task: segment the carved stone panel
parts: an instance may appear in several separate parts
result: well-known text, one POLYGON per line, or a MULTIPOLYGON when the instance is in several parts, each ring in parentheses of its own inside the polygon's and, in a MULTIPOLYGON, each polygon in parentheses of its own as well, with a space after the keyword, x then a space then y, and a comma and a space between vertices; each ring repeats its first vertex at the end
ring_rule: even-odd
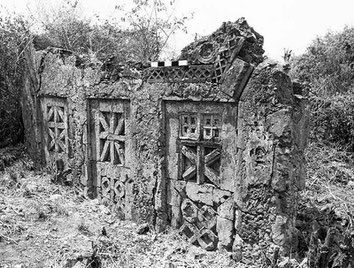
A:
POLYGON ((90 126, 91 134, 91 156, 94 162, 93 167, 94 172, 91 172, 96 176, 94 185, 100 202, 113 208, 123 218, 125 218, 129 207, 126 188, 130 188, 129 184, 131 183, 129 170, 130 156, 130 145, 128 137, 129 133, 129 102, 124 100, 90 100, 91 118, 91 122, 90 126))
POLYGON ((234 103, 215 103, 167 102, 165 109, 166 113, 167 159, 167 173, 170 187, 168 201, 170 209, 171 222, 190 243, 200 246, 208 250, 212 250, 217 246, 229 247, 231 245, 233 229, 233 214, 232 210, 228 215, 219 215, 218 210, 222 209, 226 200, 231 200, 234 190, 236 151, 236 129, 237 107, 234 103), (230 222, 225 230, 217 225, 224 220, 230 222))
POLYGON ((65 163, 67 162, 68 148, 68 116, 66 99, 62 98, 51 97, 43 98, 41 102, 44 122, 44 145, 46 156, 46 160, 49 165, 53 165, 56 160, 61 160, 65 163))

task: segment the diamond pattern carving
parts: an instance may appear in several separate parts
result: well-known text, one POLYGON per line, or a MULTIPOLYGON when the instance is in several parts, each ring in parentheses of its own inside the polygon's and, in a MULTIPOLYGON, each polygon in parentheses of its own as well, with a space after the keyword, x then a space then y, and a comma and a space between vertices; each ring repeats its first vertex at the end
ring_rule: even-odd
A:
POLYGON ((152 67, 145 70, 144 76, 148 82, 155 82, 159 83, 168 82, 183 82, 188 83, 203 82, 212 81, 214 73, 214 65, 191 65, 189 66, 183 66, 161 67, 152 67))
POLYGON ((192 244, 200 246, 207 250, 212 250, 216 247, 218 240, 216 233, 216 217, 217 213, 212 207, 205 205, 200 208, 189 199, 185 199, 181 205, 181 209, 184 221, 182 225, 179 229, 179 233, 188 241, 192 244))
POLYGON ((130 155, 129 134, 129 101, 118 99, 92 99, 90 102, 91 115, 90 130, 91 143, 92 145, 91 152, 94 163, 92 174, 97 176, 93 181, 98 199, 104 204, 109 206, 112 212, 116 214, 120 219, 124 219, 129 216, 129 197, 131 194, 131 185, 132 181, 129 177, 130 155))
POLYGON ((113 178, 106 176, 101 176, 101 195, 100 193, 101 202, 105 204, 115 204, 121 201, 125 196, 125 187, 124 183, 119 180, 119 178, 113 178))

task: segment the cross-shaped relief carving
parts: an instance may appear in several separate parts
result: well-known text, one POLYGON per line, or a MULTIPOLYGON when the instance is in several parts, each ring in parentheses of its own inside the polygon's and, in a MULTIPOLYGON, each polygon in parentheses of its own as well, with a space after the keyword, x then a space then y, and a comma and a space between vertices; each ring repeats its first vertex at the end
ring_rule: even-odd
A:
POLYGON ((64 106, 54 105, 47 105, 47 115, 48 137, 48 142, 47 144, 49 152, 54 152, 59 153, 66 152, 66 135, 65 110, 64 106))
POLYGON ((94 99, 90 101, 91 115, 90 130, 95 132, 91 132, 92 144, 92 153, 95 163, 93 169, 97 177, 95 182, 96 192, 100 202, 110 207, 121 219, 125 219, 126 207, 126 203, 130 194, 130 185, 132 181, 128 180, 129 176, 129 149, 129 117, 129 102, 117 99, 111 100, 98 100, 94 99))
POLYGON ((197 184, 210 183, 215 185, 219 185, 220 167, 220 155, 221 151, 220 144, 220 140, 221 120, 220 115, 214 114, 200 114, 195 113, 191 114, 180 114, 180 137, 179 141, 180 151, 180 179, 196 182, 197 184))

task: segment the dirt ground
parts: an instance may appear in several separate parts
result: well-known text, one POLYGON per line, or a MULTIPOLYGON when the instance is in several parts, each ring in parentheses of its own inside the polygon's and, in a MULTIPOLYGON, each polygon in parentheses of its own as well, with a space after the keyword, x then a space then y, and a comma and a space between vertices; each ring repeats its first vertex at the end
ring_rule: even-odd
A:
MULTIPOLYGON (((161 267, 165 268, 186 267, 253 267, 234 262, 234 254, 224 251, 209 252, 188 244, 173 229, 159 235, 152 229, 143 234, 137 234, 141 228, 134 223, 120 220, 117 216, 111 214, 108 208, 98 203, 98 201, 84 198, 82 190, 73 186, 62 186, 52 182, 52 176, 44 170, 34 170, 34 164, 19 147, 9 151, 0 151, 0 268, 58 267, 71 268, 136 267, 161 267)), ((261 266, 265 267, 281 268, 300 267, 330 267, 345 268, 354 267, 354 157, 324 146, 312 145, 307 149, 308 175, 305 189, 300 196, 296 225, 298 232, 298 247, 290 258, 279 259, 276 266, 261 266)))
POLYGON ((94 200, 85 199, 78 188, 52 184, 50 175, 42 171, 31 171, 27 160, 19 159, 11 166, 0 172, 0 267, 23 267, 76 267, 170 267, 235 267, 235 263, 228 252, 208 252, 186 243, 174 232, 169 232, 165 234, 156 234, 153 230, 141 235, 137 234, 138 226, 132 222, 120 220, 110 213, 109 209, 94 200))

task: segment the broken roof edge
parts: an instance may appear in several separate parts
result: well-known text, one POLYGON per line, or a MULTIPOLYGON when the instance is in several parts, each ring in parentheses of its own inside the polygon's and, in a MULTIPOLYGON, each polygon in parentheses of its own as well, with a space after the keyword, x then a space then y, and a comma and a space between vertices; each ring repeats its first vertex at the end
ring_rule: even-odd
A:
POLYGON ((183 48, 177 61, 155 62, 151 63, 151 67, 144 70, 144 77, 147 82, 154 83, 173 83, 177 82, 184 83, 209 82, 219 85, 226 83, 228 86, 236 84, 231 80, 237 80, 238 87, 234 91, 242 91, 250 77, 255 66, 256 66, 264 60, 263 55, 264 51, 262 47, 264 41, 263 37, 250 26, 244 18, 240 18, 235 22, 225 22, 214 32, 208 36, 203 37, 195 41, 183 48), (184 62, 183 67, 178 62, 184 62))
POLYGON ((64 58, 68 56, 75 56, 75 66, 82 69, 89 67, 102 70, 103 80, 108 81, 116 81, 122 78, 135 79, 141 79, 149 83, 209 83, 217 85, 221 85, 226 81, 226 85, 230 85, 230 81, 235 80, 244 88, 245 83, 239 81, 248 81, 254 67, 264 60, 263 53, 263 37, 252 28, 243 17, 234 22, 225 22, 215 31, 210 35, 197 40, 188 45, 182 49, 179 59, 175 61, 153 62, 148 63, 138 62, 119 62, 117 57, 112 56, 107 58, 103 61, 92 55, 81 55, 72 51, 56 47, 48 47, 45 51, 57 54, 64 58))
POLYGON ((178 59, 181 60, 187 60, 192 64, 204 64, 214 62, 216 61, 218 57, 227 58, 238 56, 241 59, 255 66, 264 60, 263 56, 264 52, 263 47, 264 40, 263 36, 250 27, 245 18, 242 17, 234 22, 225 22, 215 31, 209 35, 199 38, 182 49, 181 54, 178 59))

